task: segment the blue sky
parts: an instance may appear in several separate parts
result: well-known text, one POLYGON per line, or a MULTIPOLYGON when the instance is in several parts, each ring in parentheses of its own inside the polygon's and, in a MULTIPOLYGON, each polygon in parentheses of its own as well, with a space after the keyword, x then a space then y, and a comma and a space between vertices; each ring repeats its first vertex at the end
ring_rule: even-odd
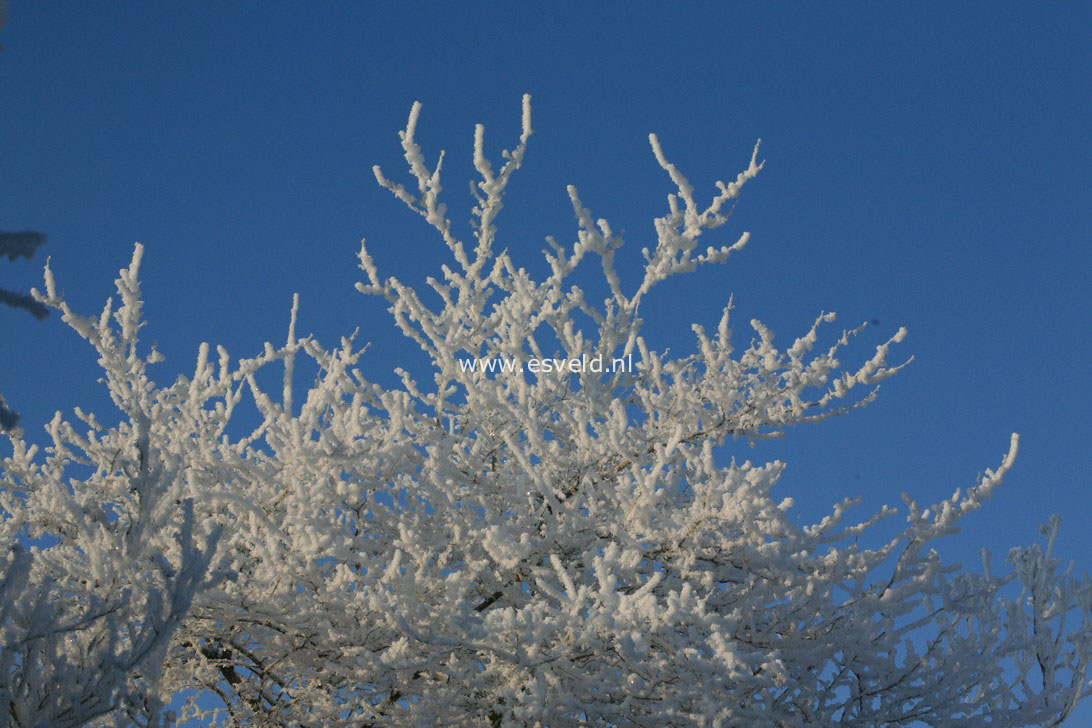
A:
MULTIPOLYGON (((237 358, 285 337, 293 291, 301 294, 300 330, 331 344, 357 326, 373 346, 365 360, 368 374, 387 383, 396 364, 421 371, 420 353, 398 339, 381 302, 356 294, 358 241, 365 237, 381 272, 420 284, 446 260, 443 244, 373 180, 371 165, 402 173, 398 136, 414 99, 425 104, 418 136, 429 156, 447 149, 445 191, 453 219, 466 223, 472 126, 482 121, 493 157, 518 139, 521 94, 532 93, 535 135, 497 226, 518 261, 537 271, 546 234, 571 243, 575 228, 564 185, 575 184, 592 212, 627 232, 629 282, 672 186, 649 152, 647 134, 656 131, 670 159, 705 193, 744 167, 759 136, 767 168, 747 189, 723 238, 751 230, 752 242, 729 262, 659 287, 642 307, 650 343, 682 353, 692 345, 691 321, 712 326, 729 295, 735 294, 737 342, 747 344, 750 318, 760 318, 786 343, 805 331, 820 311, 837 311, 840 327, 876 320, 855 348, 859 358, 902 325, 911 332, 899 351, 916 359, 869 408, 738 455, 789 462, 781 488, 809 519, 846 494, 861 494, 868 512, 908 491, 926 503, 940 500, 999 462, 1013 430, 1023 435, 1017 466, 996 498, 943 547, 951 558, 973 560, 981 545, 1002 559, 1010 546, 1033 541, 1049 513, 1063 513, 1060 552, 1092 567, 1090 464, 1090 308, 1092 7, 1086 3, 838 4, 563 4, 195 3, 15 3, 0 50, 0 228, 44 230, 50 241, 35 260, 0 264, 0 288, 40 287, 43 256, 51 255, 58 282, 78 311, 97 313, 137 240, 145 244, 146 335, 167 355, 160 382, 191 371, 200 341, 222 344, 237 358)), ((43 323, 8 308, 0 311, 0 387, 36 440, 55 410, 110 410, 91 351, 54 316, 43 323)))

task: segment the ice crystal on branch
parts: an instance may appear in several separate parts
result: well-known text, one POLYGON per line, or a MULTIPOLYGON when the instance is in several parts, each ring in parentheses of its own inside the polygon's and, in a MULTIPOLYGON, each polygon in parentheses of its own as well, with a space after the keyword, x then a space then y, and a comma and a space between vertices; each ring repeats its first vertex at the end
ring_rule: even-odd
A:
MULTIPOLYGON (((0 605, 8 645, 29 645, 40 634, 75 667, 48 684, 64 705, 84 705, 78 675, 115 675, 93 698, 104 720, 156 722, 170 697, 194 688, 220 705, 210 711, 191 698, 182 715, 238 725, 773 725, 1046 724, 1063 718, 1085 690, 1090 640, 1088 579, 1076 579, 1052 556, 1056 522, 1047 531, 1047 547, 1013 551, 1009 575, 969 572, 943 563, 931 544, 990 497, 1014 463, 1018 441, 970 490, 924 509, 907 497, 905 528, 887 543, 866 549, 858 538, 895 508, 853 522, 848 498, 817 524, 799 526, 771 492, 784 466, 731 458, 739 444, 838 415, 873 401, 879 384, 906 364, 888 361, 904 329, 847 368, 842 362, 859 328, 828 334, 835 315, 822 312, 809 330, 783 350, 759 320, 745 349, 734 345, 729 303, 713 332, 694 324, 694 353, 679 358, 657 350, 641 336, 640 303, 654 285, 741 250, 749 235, 700 251, 698 239, 725 225, 735 199, 761 169, 756 147, 745 170, 705 203, 651 135, 652 152, 676 189, 653 228, 639 285, 626 289, 615 268, 623 240, 568 187, 578 231, 571 245, 547 238, 549 275, 536 280, 498 245, 497 215, 532 134, 530 101, 524 97, 520 140, 498 168, 485 156, 482 126, 474 133, 473 242, 458 239, 440 195, 442 155, 431 166, 415 137, 422 106, 414 104, 401 139, 410 179, 400 183, 374 167, 376 180, 436 232, 454 260, 427 281, 436 298, 381 272, 362 244, 360 292, 384 298, 397 325, 431 359, 431 383, 401 372, 401 387, 385 388, 369 380, 352 336, 332 350, 296 333, 299 300, 294 300, 286 344, 234 362, 224 347, 201 346, 192 376, 159 386, 148 375, 158 356, 140 346, 139 246, 117 283, 122 305, 87 319, 69 310, 47 269, 45 294, 34 294, 95 348, 122 422, 112 428, 79 411, 85 434, 57 415, 44 462, 17 434, 4 465, 3 526, 7 539, 51 538, 57 545, 6 560, 0 605), (463 359, 632 358, 635 368, 559 375, 462 367, 463 359), (597 302, 571 281, 575 269, 597 257, 610 296, 597 302), (238 434, 237 404, 251 397, 261 417, 248 434, 238 434), (294 369, 306 361, 320 373, 301 398, 293 389, 294 369), (264 391, 257 374, 270 367, 284 367, 280 392, 264 391), (84 646, 104 640, 116 658, 90 659, 84 646), (81 595, 74 603, 48 599, 61 592, 81 595)), ((42 719, 31 699, 10 691, 2 696, 25 726, 42 719)), ((31 664, 7 651, 5 678, 31 664)))

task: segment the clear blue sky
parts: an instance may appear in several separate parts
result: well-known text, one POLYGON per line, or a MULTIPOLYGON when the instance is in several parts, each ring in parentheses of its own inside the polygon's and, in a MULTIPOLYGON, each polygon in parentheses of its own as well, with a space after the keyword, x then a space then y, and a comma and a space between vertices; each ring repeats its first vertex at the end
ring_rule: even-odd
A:
MULTIPOLYGON (((944 547, 953 559, 971 559, 983 544, 1002 560, 1010 546, 1038 539, 1037 527, 1052 512, 1063 513, 1061 552, 1092 568, 1090 375, 1092 5, 1085 3, 726 4, 562 3, 559 9, 511 3, 31 3, 14 0, 0 53, 0 228, 44 230, 50 241, 33 262, 0 263, 0 288, 39 287, 45 254, 73 305, 96 314, 137 240, 145 244, 146 333, 167 356, 159 381, 191 371, 200 341, 225 345, 235 357, 257 354, 264 340, 283 341, 293 292, 302 294, 300 328, 331 344, 358 325, 373 344, 365 368, 383 382, 398 363, 420 371, 420 352, 398 341, 381 302, 356 294, 355 253, 364 237, 381 271, 419 284, 445 260, 446 250, 422 223, 374 183, 371 165, 402 173, 397 134, 414 99, 425 104, 418 135, 429 155, 447 149, 445 189, 454 220, 466 222, 472 124, 483 121, 493 156, 518 138, 520 94, 533 94, 535 135, 498 226, 518 261, 539 271, 544 235, 571 242, 575 227, 563 186, 573 183, 594 213, 628 232, 629 281, 671 186, 647 148, 651 130, 700 191, 740 170, 759 136, 767 168, 746 192, 723 238, 750 229, 753 241, 733 261, 659 288, 643 306, 650 342, 684 353, 691 346, 690 321, 711 325, 734 292, 739 344, 747 344, 749 318, 760 318, 789 343, 822 311, 838 311, 840 326, 878 319, 854 351, 860 356, 902 324, 911 334, 898 351, 917 360, 867 409, 740 455, 790 463, 781 487, 809 518, 845 494, 861 494, 870 510, 908 491, 927 503, 946 497, 1000 460, 1013 430, 1022 433, 1021 456, 997 498, 944 547)), ((9 308, 0 310, 0 386, 35 439, 55 410, 110 410, 91 351, 54 316, 42 323, 9 308)))

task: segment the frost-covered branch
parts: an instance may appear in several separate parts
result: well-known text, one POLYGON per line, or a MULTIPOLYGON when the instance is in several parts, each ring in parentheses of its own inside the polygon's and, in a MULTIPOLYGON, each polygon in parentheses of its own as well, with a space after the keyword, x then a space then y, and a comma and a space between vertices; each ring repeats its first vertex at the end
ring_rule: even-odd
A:
MULTIPOLYGON (((4 557, 0 596, 7 674, 20 687, 20 669, 63 655, 50 682, 54 725, 82 709, 118 723, 159 720, 168 697, 195 690, 178 717, 243 725, 912 725, 1043 725, 1062 720, 1087 689, 1091 588, 1053 555, 1056 521, 1045 530, 1046 546, 1012 551, 1009 574, 945 564, 934 545, 990 499, 1014 466, 1017 442, 973 487, 925 509, 906 497, 906 525, 886 541, 869 536, 894 507, 853 520, 849 497, 816 524, 798 524, 790 497, 773 497, 783 463, 754 464, 743 457, 748 441, 781 435, 871 403, 881 383, 908 363, 890 361, 904 328, 859 356, 850 345, 864 329, 833 330, 834 313, 821 313, 805 333, 783 346, 757 318, 747 344, 736 343, 730 301, 712 330, 695 323, 693 353, 673 356, 642 335, 639 303, 653 285, 738 252, 748 237, 696 254, 698 237, 724 226, 741 189, 763 168, 756 157, 706 205, 652 136, 653 154, 675 186, 637 286, 628 289, 617 272, 624 241, 568 188, 578 227, 571 247, 547 237, 547 276, 534 278, 500 244, 499 215, 510 180, 524 160, 531 131, 529 98, 524 99, 520 140, 497 169, 486 157, 482 127, 474 129, 473 250, 456 237, 440 194, 441 157, 430 167, 416 136, 422 108, 415 103, 400 139, 411 182, 403 186, 374 168, 378 182, 428 223, 454 262, 426 280, 436 298, 381 272, 362 245, 360 291, 386 300, 395 323, 430 357, 431 382, 399 369, 400 386, 382 387, 366 378, 364 352, 350 335, 332 349, 301 333, 307 309, 294 298, 285 343, 234 361, 224 347, 200 346, 193 373, 162 385, 151 378, 159 356, 141 343, 140 246, 117 280, 120 304, 87 318, 68 308, 48 267, 41 304, 55 309, 96 353, 119 420, 76 410, 77 424, 56 415, 44 454, 13 433, 0 491, 1 527, 9 545, 42 542, 4 557), (572 281, 576 268, 597 255, 609 295, 596 301, 572 281), (632 362, 632 366, 532 372, 530 360, 598 360, 632 362), (466 358, 515 362, 510 372, 464 366, 466 358), (242 399, 252 400, 257 417, 240 417, 242 399)), ((34 702, 15 690, 3 695, 11 706, 34 702)))

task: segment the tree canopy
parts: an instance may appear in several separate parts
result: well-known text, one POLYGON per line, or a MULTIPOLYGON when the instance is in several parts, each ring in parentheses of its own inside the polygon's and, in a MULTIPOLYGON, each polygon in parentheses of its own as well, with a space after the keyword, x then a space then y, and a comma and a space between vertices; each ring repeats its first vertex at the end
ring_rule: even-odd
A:
POLYGON ((904 525, 894 538, 869 546, 872 526, 897 514, 893 507, 855 521, 847 498, 816 524, 791 519, 792 499, 772 496, 784 464, 739 461, 737 445, 845 414, 874 400, 877 385, 907 364, 890 362, 904 329, 845 367, 860 327, 835 331, 831 312, 783 349, 758 319, 747 344, 737 345, 730 301, 713 332, 694 324, 694 352, 681 357, 653 349, 641 335, 640 303, 663 280, 730 259, 749 242, 746 231, 704 248, 698 239, 727 225, 735 200, 762 169, 756 146, 745 168, 704 202, 652 134, 651 151, 673 185, 636 287, 624 286, 614 264, 624 239, 568 189, 578 229, 571 245, 548 238, 548 275, 536 280, 502 246, 496 224, 507 186, 524 159, 532 129, 530 99, 523 98, 521 136, 498 167, 485 157, 483 127, 474 133, 473 241, 460 240, 440 198, 442 157, 430 165, 415 137, 422 106, 415 104, 400 138, 410 176, 400 183, 375 166, 376 181, 429 225, 451 255, 421 291, 380 271, 362 244, 360 292, 385 299, 398 327, 432 362, 431 382, 400 370, 401 386, 384 388, 367 377, 354 335, 331 348, 296 332, 297 298, 284 344, 235 361, 224 346, 201 345, 192 374, 161 385, 151 377, 160 355, 142 342, 141 245, 117 279, 118 299, 93 318, 72 311, 46 268, 45 291, 32 294, 94 348, 120 422, 76 409, 76 423, 56 414, 44 454, 14 431, 0 489, 3 537, 11 547, 0 560, 0 720, 12 725, 161 724, 192 717, 231 725, 914 725, 1047 725, 1062 721, 1086 689, 1092 590, 1052 553, 1057 520, 1043 527, 1044 545, 1013 549, 1001 574, 986 555, 978 572, 946 564, 933 545, 991 497, 1016 459, 1018 436, 976 484, 926 508, 905 496, 904 525), (575 269, 598 263, 608 295, 596 301, 572 280, 575 269), (258 408, 260 421, 237 432, 244 396, 258 408), (318 372, 300 392, 298 366, 318 372), (283 370, 272 392, 263 373, 283 370), (611 362, 596 372, 585 361, 611 362))

